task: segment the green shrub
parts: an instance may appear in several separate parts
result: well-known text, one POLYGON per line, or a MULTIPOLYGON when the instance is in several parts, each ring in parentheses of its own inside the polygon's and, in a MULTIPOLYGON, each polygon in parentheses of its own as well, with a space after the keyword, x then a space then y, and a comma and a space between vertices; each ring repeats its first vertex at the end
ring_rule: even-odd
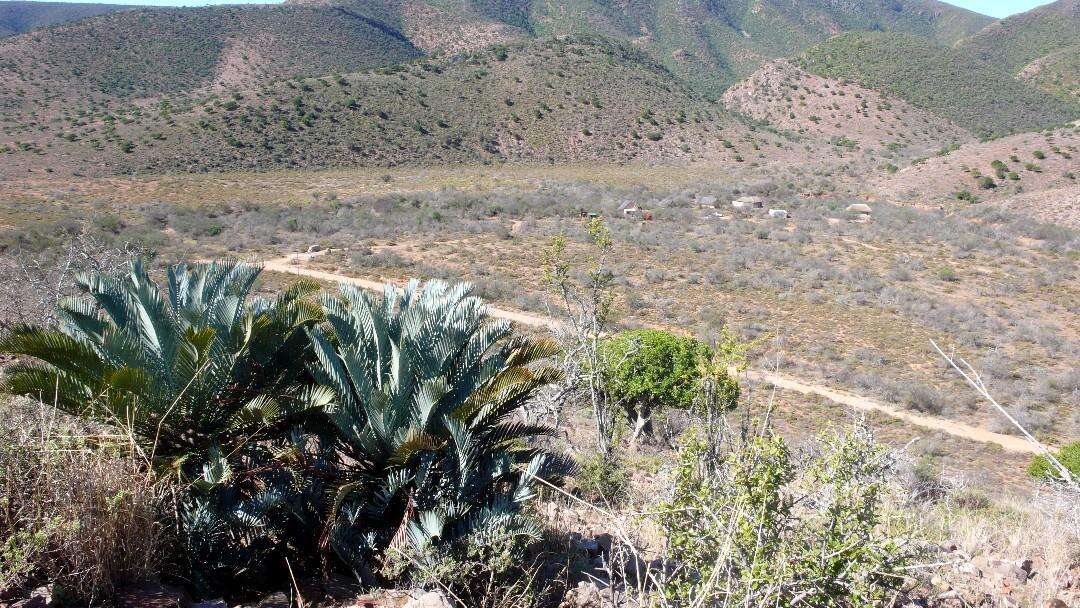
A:
POLYGON ((648 430, 649 422, 654 414, 661 414, 665 408, 689 409, 693 405, 697 392, 701 362, 710 358, 710 350, 706 345, 693 338, 675 335, 661 330, 642 329, 622 332, 604 341, 600 350, 604 386, 610 397, 624 406, 635 421, 635 435, 648 430))
POLYGON ((630 484, 629 474, 622 462, 615 457, 611 456, 606 457, 599 453, 594 453, 579 459, 578 468, 573 480, 574 487, 577 493, 586 500, 595 504, 608 505, 619 505, 625 502, 629 496, 630 484))
POLYGON ((937 273, 936 273, 939 280, 950 282, 954 282, 959 280, 959 276, 953 268, 946 266, 938 267, 937 273))
POLYGON ((903 584, 905 568, 918 557, 912 524, 901 511, 888 508, 886 499, 895 489, 891 458, 866 429, 861 428, 825 439, 819 455, 804 462, 792 454, 783 439, 768 432, 754 433, 716 460, 710 458, 704 441, 691 431, 680 449, 671 500, 661 506, 660 525, 669 545, 669 558, 680 566, 669 573, 659 573, 661 594, 678 605, 815 606, 870 606, 884 602, 903 584))
MULTIPOLYGON (((1080 441, 1069 444, 1063 447, 1055 454, 1055 458, 1067 469, 1074 480, 1080 480, 1080 441)), ((1032 476, 1038 478, 1052 478, 1060 476, 1047 457, 1038 454, 1032 460, 1028 468, 1028 473, 1032 476)))

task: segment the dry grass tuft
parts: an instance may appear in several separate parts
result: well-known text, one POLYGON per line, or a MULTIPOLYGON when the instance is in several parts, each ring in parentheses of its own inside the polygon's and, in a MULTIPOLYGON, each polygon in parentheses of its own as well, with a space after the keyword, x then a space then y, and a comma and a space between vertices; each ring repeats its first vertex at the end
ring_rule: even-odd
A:
POLYGON ((97 604, 112 596, 119 586, 151 578, 157 570, 163 529, 156 519, 163 499, 163 487, 127 453, 123 437, 110 434, 109 429, 78 424, 49 407, 26 401, 10 399, 0 403, 0 483, 5 488, 0 503, 0 589, 10 590, 36 584, 55 583, 61 596, 97 604))

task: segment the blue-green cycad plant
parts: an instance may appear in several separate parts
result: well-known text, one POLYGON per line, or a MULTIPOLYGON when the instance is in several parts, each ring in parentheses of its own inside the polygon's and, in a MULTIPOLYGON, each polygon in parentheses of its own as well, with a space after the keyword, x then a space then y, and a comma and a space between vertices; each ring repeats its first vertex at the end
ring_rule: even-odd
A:
POLYGON ((143 261, 133 259, 126 275, 84 274, 76 279, 85 296, 63 300, 58 307, 59 327, 18 326, 0 340, 0 351, 21 357, 9 368, 3 383, 6 391, 43 400, 70 414, 119 426, 132 435, 137 452, 162 474, 177 482, 180 544, 186 546, 195 584, 205 588, 233 582, 236 572, 248 572, 281 542, 279 530, 303 509, 305 485, 289 464, 310 454, 309 435, 300 431, 328 391, 312 388, 305 366, 312 349, 303 329, 321 320, 321 309, 314 296, 319 286, 304 282, 293 285, 272 301, 250 297, 260 268, 232 261, 168 267, 164 289, 151 280, 143 261))
POLYGON ((461 542, 483 542, 497 536, 534 533, 521 511, 535 493, 536 477, 555 481, 569 470, 569 461, 536 446, 534 440, 551 429, 522 422, 518 410, 544 385, 559 377, 557 371, 543 362, 554 350, 552 342, 517 336, 508 322, 489 318, 480 299, 471 295, 471 286, 432 281, 422 286, 414 281, 400 291, 389 284, 380 297, 343 285, 338 296, 323 299, 326 322, 310 332, 318 361, 312 373, 323 386, 332 387, 336 397, 328 412, 337 429, 342 459, 337 488, 323 541, 359 573, 370 573, 388 548, 450 547, 461 542))

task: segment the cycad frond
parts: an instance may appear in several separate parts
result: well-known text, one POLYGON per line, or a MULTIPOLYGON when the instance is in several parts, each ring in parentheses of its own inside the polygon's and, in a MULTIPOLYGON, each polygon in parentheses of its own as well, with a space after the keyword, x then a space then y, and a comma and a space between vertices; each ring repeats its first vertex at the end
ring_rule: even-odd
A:
POLYGON ((401 291, 388 285, 380 298, 344 285, 336 298, 324 298, 325 323, 309 331, 316 355, 312 375, 336 392, 336 400, 328 409, 346 453, 359 456, 348 479, 367 479, 362 485, 350 481, 348 498, 342 496, 337 525, 352 529, 332 534, 337 554, 348 561, 364 551, 358 545, 342 546, 346 539, 380 539, 383 544, 402 537, 402 529, 412 544, 452 543, 485 526, 485 517, 509 517, 520 510, 537 475, 558 479, 568 460, 545 456, 543 450, 525 448, 534 437, 547 433, 549 429, 512 420, 512 415, 543 385, 558 377, 556 370, 540 362, 555 352, 552 342, 518 338, 508 322, 491 319, 469 285, 432 281, 423 285, 413 280, 401 291), (362 507, 368 518, 347 517, 362 507), (401 513, 411 513, 403 523, 401 513))

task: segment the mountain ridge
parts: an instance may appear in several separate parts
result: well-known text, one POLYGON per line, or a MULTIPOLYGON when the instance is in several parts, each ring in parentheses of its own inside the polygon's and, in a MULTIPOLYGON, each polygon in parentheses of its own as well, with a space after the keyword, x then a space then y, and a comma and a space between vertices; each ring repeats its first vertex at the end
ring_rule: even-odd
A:
POLYGON ((92 3, 54 2, 17 0, 0 1, 0 38, 20 34, 39 28, 113 12, 138 8, 134 5, 92 3))

